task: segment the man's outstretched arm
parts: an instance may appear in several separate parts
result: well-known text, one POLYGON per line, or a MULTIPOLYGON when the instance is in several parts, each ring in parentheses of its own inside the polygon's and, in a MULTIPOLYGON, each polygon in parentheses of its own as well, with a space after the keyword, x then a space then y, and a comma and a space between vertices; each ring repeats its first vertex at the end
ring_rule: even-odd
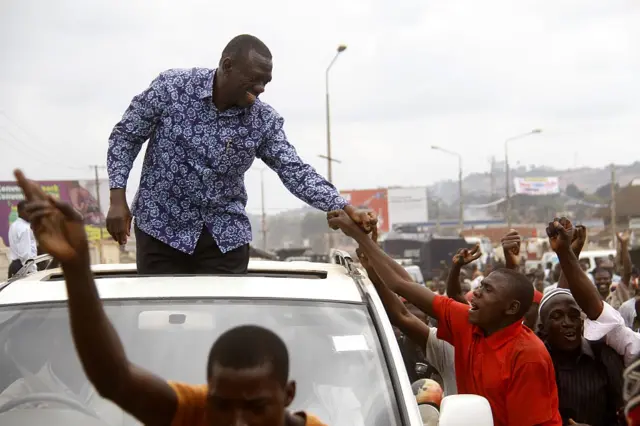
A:
POLYGON ((436 317, 433 307, 435 295, 431 290, 414 282, 409 278, 407 273, 401 265, 385 253, 344 211, 338 210, 327 213, 329 225, 332 229, 340 229, 348 236, 354 239, 368 259, 371 266, 380 278, 391 291, 401 296, 428 315, 436 317))
POLYGON ((551 247, 557 254, 562 271, 571 292, 577 303, 590 320, 597 320, 602 312, 604 306, 601 298, 596 288, 582 269, 572 247, 573 238, 576 231, 571 223, 568 219, 562 218, 549 223, 547 230, 551 247))
POLYGON ((111 400, 145 424, 155 426, 170 426, 177 409, 177 395, 168 383, 152 374, 133 365, 127 359, 122 343, 104 310, 91 272, 88 247, 82 216, 67 204, 46 196, 35 182, 27 180, 19 171, 15 174, 28 202, 27 208, 36 237, 42 248, 60 261, 63 269, 68 296, 68 306, 73 340, 85 373, 100 395, 111 400))
POLYGON ((422 321, 408 310, 398 296, 387 287, 369 263, 365 254, 359 248, 358 255, 383 304, 388 317, 391 323, 410 339, 413 343, 424 350, 430 333, 429 327, 422 321))

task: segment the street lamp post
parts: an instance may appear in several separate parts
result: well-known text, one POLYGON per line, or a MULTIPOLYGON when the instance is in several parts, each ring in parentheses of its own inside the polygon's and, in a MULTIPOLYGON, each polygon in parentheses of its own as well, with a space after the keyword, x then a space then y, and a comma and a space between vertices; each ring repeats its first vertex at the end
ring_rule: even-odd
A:
POLYGON ((510 183, 510 171, 508 155, 508 143, 514 140, 541 133, 543 131, 540 129, 534 129, 531 131, 526 133, 511 137, 505 140, 504 144, 505 160, 505 186, 506 184, 505 192, 506 204, 505 213, 507 224, 508 229, 511 229, 512 224, 511 215, 511 206, 510 183))
POLYGON ((437 146, 431 146, 432 150, 437 150, 456 157, 458 158, 458 172, 459 206, 459 227, 461 232, 464 228, 464 202, 463 187, 462 164, 462 157, 459 153, 451 151, 441 147, 437 146))
POLYGON ((330 119, 330 106, 329 83, 329 72, 335 62, 340 54, 346 50, 347 46, 341 43, 336 49, 336 53, 332 60, 326 69, 325 76, 325 84, 326 106, 326 128, 327 150, 327 154, 326 156, 328 169, 327 178, 329 182, 332 182, 332 161, 333 161, 331 149, 331 142, 330 119))

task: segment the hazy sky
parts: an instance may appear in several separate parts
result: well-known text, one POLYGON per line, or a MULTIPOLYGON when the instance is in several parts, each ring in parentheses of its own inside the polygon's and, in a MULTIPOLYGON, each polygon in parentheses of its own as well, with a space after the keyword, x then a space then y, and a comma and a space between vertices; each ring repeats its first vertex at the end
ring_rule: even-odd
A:
MULTIPOLYGON (((262 97, 284 115, 288 136, 302 157, 326 175, 326 162, 317 156, 325 152, 324 73, 340 42, 348 45, 331 72, 333 154, 343 162, 334 166, 334 182, 343 189, 396 185, 418 185, 458 176, 456 159, 430 149, 435 144, 463 153, 466 172, 488 170, 490 156, 504 157, 504 139, 540 126, 544 133, 510 145, 511 161, 564 166, 628 163, 639 158, 640 90, 640 2, 633 0, 430 0, 268 1, 218 2, 199 0, 55 0, 0 0, 0 179, 10 179, 12 167, 21 166, 36 179, 83 178, 93 176, 89 164, 105 164, 108 135, 134 95, 143 90, 160 71, 173 67, 216 66, 223 46, 236 34, 252 33, 269 45, 274 57, 274 79, 262 97)), ((300 206, 301 202, 286 192, 273 172, 265 173, 268 212, 300 206)), ((249 211, 260 210, 260 172, 248 172, 249 211)), ((140 162, 129 183, 137 187, 140 162)))

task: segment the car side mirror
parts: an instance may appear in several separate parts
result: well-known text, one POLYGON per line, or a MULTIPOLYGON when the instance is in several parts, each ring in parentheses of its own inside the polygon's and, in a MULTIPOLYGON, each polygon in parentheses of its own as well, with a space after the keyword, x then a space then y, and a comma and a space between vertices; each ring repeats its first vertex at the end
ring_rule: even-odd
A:
POLYGON ((448 396, 443 399, 440 406, 439 426, 464 426, 468 425, 481 426, 494 426, 491 408, 487 399, 478 395, 466 394, 448 396))

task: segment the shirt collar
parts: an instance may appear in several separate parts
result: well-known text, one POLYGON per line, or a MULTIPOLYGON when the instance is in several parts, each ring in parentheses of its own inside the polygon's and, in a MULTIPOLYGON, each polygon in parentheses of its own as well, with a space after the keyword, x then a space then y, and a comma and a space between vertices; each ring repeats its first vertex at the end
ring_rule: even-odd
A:
POLYGON ((199 88, 199 98, 204 100, 208 99, 216 110, 221 116, 237 116, 245 112, 248 108, 233 107, 221 112, 217 110, 217 109, 213 103, 212 97, 215 80, 217 73, 217 68, 211 69, 209 75, 205 78, 199 88))
POLYGON ((478 327, 474 325, 474 334, 478 335, 483 337, 491 349, 496 350, 503 346, 521 333, 523 327, 526 327, 519 321, 518 321, 500 330, 495 332, 487 337, 484 336, 484 332, 478 327))

